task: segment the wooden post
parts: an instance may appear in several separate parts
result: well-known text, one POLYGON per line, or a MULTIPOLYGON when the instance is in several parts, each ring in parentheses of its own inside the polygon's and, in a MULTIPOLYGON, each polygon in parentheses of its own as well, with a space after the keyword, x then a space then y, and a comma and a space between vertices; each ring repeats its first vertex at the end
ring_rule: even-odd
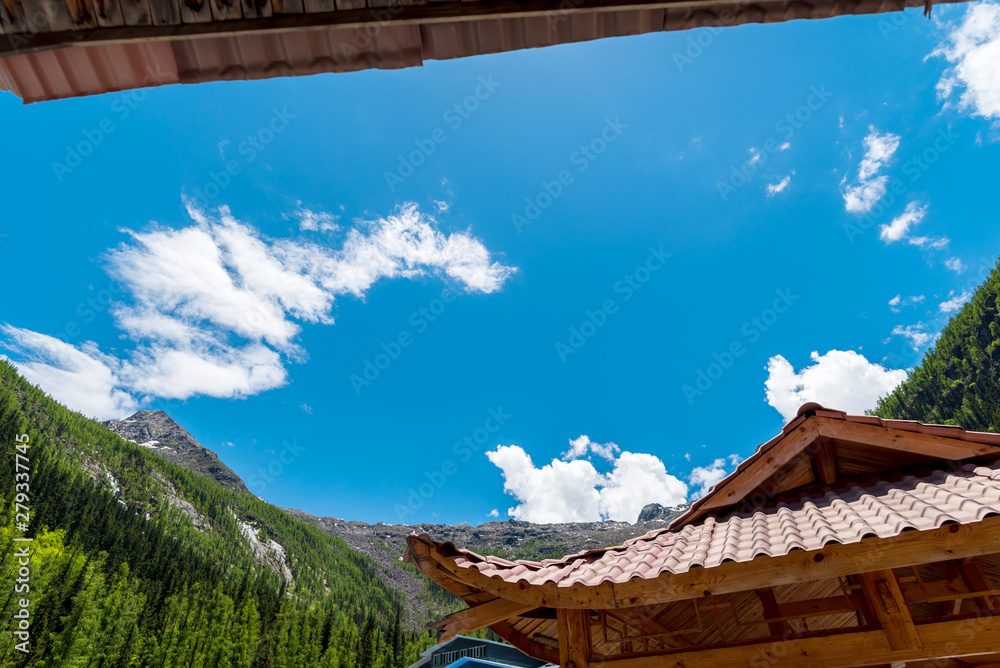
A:
POLYGON ((590 611, 578 609, 557 609, 557 621, 559 630, 560 664, 562 668, 589 668, 592 651, 592 645, 590 629, 590 611))
POLYGON ((905 598, 902 593, 898 580, 892 570, 885 570, 861 574, 860 576, 865 596, 887 636, 890 646, 894 650, 922 648, 922 643, 913 621, 905 598))

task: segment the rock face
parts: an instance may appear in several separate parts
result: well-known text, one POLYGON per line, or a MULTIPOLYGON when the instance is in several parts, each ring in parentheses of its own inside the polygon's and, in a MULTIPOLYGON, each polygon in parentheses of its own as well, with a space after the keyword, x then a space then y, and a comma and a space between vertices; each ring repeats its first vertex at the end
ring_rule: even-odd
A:
POLYGON ((652 503, 644 506, 639 515, 637 521, 640 524, 655 522, 660 524, 659 528, 665 527, 673 519, 678 516, 691 506, 688 504, 682 504, 678 506, 670 507, 665 507, 656 503, 652 503))
POLYGON ((407 525, 378 523, 373 525, 329 517, 318 517, 297 509, 287 509, 290 515, 315 526, 328 534, 341 537, 354 549, 371 557, 383 566, 393 585, 403 590, 412 602, 423 589, 423 581, 409 571, 392 567, 401 560, 408 535, 413 532, 426 533, 438 541, 450 541, 460 548, 511 559, 525 558, 530 559, 558 558, 585 550, 617 545, 653 530, 664 528, 668 521, 687 507, 667 508, 651 503, 660 509, 652 521, 634 524, 610 521, 601 522, 553 524, 536 524, 515 520, 491 522, 474 527, 464 523, 456 526, 436 524, 407 525))
POLYGON ((193 472, 216 481, 228 489, 247 491, 245 484, 238 475, 222 463, 214 452, 202 446, 184 429, 163 411, 139 411, 124 420, 111 420, 104 422, 106 426, 120 435, 124 439, 133 441, 139 445, 153 450, 165 458, 193 472))

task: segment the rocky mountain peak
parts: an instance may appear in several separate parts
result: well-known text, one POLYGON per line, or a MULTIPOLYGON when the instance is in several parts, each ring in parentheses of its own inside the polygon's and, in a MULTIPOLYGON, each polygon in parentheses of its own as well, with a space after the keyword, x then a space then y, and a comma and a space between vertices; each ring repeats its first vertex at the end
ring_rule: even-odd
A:
POLYGON ((103 424, 123 438, 134 442, 141 446, 155 451, 166 459, 205 477, 212 479, 229 489, 247 491, 245 484, 239 476, 225 465, 214 452, 201 445, 182 427, 165 412, 161 410, 141 410, 122 420, 108 420, 103 424))

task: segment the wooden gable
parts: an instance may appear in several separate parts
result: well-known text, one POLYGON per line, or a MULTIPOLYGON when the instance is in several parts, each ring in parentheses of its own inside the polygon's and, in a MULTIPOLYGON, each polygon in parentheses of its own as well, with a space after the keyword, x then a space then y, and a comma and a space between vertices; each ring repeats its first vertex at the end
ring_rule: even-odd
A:
POLYGON ((928 466, 940 468, 956 467, 962 462, 1000 458, 1000 434, 968 432, 958 427, 893 420, 884 421, 873 416, 852 416, 808 402, 799 409, 797 417, 786 425, 780 434, 761 446, 729 476, 720 482, 706 495, 692 504, 691 508, 672 522, 669 528, 674 530, 700 521, 709 515, 723 517, 733 513, 748 512, 780 497, 791 497, 796 490, 832 484, 844 478, 885 473, 928 466))

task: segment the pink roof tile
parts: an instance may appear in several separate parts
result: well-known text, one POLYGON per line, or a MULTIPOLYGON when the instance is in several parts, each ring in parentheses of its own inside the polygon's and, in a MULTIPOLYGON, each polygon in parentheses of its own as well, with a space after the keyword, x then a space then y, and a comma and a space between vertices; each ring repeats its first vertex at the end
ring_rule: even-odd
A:
POLYGON ((962 524, 976 523, 993 514, 1000 514, 1000 461, 985 465, 967 465, 951 471, 927 470, 918 474, 899 474, 814 488, 745 513, 731 515, 720 521, 713 516, 675 531, 667 529, 653 531, 613 548, 591 550, 554 560, 513 562, 496 557, 484 557, 470 551, 457 549, 450 543, 437 544, 427 535, 414 536, 453 560, 458 568, 475 569, 485 575, 513 583, 595 586, 605 582, 624 583, 634 578, 653 579, 664 573, 681 574, 695 567, 712 568, 726 561, 745 562, 763 554, 775 558, 796 549, 817 551, 829 543, 853 544, 868 536, 893 537, 908 529, 931 530, 950 522, 962 524))

